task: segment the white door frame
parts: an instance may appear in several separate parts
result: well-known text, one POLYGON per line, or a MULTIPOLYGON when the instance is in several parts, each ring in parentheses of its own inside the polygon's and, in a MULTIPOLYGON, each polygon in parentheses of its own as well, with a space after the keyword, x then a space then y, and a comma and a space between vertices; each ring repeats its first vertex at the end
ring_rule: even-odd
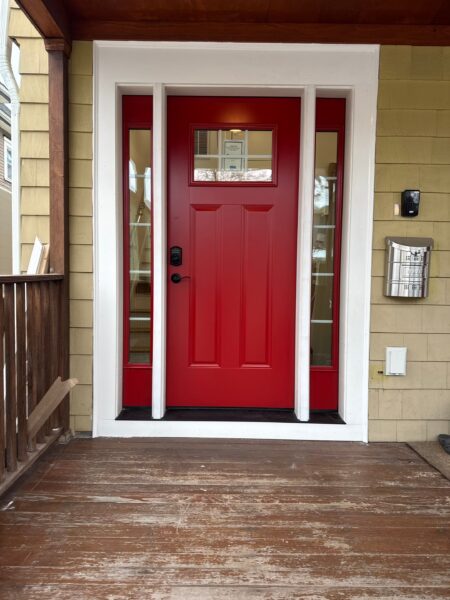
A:
POLYGON ((94 436, 139 436, 230 437, 288 439, 323 439, 367 441, 371 254, 375 134, 379 47, 372 45, 334 45, 131 42, 94 42, 94 427, 94 436), (311 262, 314 166, 315 100, 317 96, 343 96, 347 98, 347 113, 341 281, 339 411, 346 425, 312 424, 193 422, 160 421, 165 412, 166 305, 166 99, 167 94, 204 95, 301 96, 302 105, 297 273, 295 411, 301 422, 309 419, 309 354, 311 262), (122 255, 121 95, 128 93, 153 95, 153 217, 154 221, 153 358, 153 421, 116 421, 122 402, 122 255))

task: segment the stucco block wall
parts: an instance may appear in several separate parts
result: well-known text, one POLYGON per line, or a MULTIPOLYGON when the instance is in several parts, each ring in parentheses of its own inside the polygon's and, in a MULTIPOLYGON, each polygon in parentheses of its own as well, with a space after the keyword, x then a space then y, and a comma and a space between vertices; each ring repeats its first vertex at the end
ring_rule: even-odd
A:
POLYGON ((437 433, 449 433, 450 404, 450 47, 426 47, 387 46, 381 48, 377 133, 373 251, 370 363, 369 439, 373 441, 405 441, 434 440, 437 433), (385 298, 382 293, 385 250, 384 238, 389 235, 404 236, 433 237, 435 244, 431 264, 430 295, 424 300, 402 300, 385 298), (406 346, 408 350, 407 377, 387 377, 379 373, 384 369, 385 346, 406 346), (394 217, 394 203, 400 203, 400 192, 405 189, 421 189, 421 202, 419 216, 415 218, 394 217))
MULTIPOLYGON (((69 67, 69 143, 70 177, 69 205, 70 221, 70 375, 79 379, 80 384, 72 391, 70 404, 71 426, 75 431, 90 431, 92 427, 92 197, 92 43, 74 42, 69 67)), ((37 234, 43 242, 49 241, 49 191, 48 80, 48 56, 42 39, 19 8, 13 2, 11 13, 9 34, 20 44, 21 102, 20 127, 21 131, 21 268, 26 271, 33 242, 37 234)))

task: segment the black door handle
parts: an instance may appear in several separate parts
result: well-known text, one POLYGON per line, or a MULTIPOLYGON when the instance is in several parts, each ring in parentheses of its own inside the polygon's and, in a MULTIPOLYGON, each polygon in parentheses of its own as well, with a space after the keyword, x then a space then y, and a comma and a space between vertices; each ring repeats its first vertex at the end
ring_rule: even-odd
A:
POLYGON ((178 273, 175 273, 171 275, 171 281, 176 284, 180 283, 182 279, 190 279, 190 276, 182 276, 178 273))

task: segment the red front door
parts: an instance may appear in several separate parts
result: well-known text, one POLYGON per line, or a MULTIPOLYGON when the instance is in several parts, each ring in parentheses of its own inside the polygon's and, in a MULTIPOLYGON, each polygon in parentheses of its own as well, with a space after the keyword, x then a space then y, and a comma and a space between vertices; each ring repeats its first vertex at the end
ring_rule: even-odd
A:
POLYGON ((167 405, 172 406, 294 408, 294 356, 297 216, 299 157, 300 100, 296 98, 169 97, 168 102, 168 242, 169 249, 167 337, 167 405))

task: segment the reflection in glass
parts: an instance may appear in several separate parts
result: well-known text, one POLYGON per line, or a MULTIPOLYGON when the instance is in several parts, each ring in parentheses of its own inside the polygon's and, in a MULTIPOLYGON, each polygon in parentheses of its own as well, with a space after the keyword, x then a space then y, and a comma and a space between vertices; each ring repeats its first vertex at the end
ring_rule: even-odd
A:
POLYGON ((213 182, 272 182, 272 131, 255 131, 235 129, 227 130, 194 130, 194 181, 213 182))
POLYGON ((336 219, 336 183, 337 147, 338 139, 337 132, 316 132, 314 203, 312 243, 311 321, 311 365, 332 365, 333 300, 335 223, 336 219))
POLYGON ((130 259, 129 268, 129 351, 128 362, 134 364, 150 364, 151 298, 151 163, 151 130, 129 130, 129 147, 130 151, 129 164, 129 255, 130 259))

